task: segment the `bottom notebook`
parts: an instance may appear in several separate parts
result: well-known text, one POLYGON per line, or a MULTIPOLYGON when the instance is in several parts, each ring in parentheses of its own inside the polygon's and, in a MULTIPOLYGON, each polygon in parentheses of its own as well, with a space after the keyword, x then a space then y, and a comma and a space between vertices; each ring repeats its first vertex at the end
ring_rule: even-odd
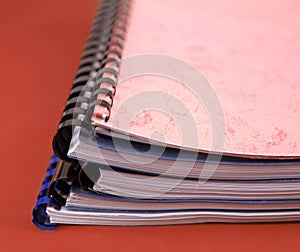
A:
MULTIPOLYGON (((188 188, 193 186, 193 182, 184 181, 177 186, 172 193, 163 194, 159 197, 128 197, 121 195, 122 183, 114 180, 113 176, 109 176, 109 172, 102 170, 102 175, 106 174, 107 184, 115 183, 116 191, 108 191, 109 186, 82 186, 82 182, 75 180, 66 180, 62 183, 57 183, 57 173, 62 173, 63 164, 56 156, 52 156, 46 175, 33 211, 33 223, 41 229, 54 229, 57 224, 102 225, 120 225, 124 226, 143 225, 160 225, 185 224, 211 222, 228 222, 232 223, 243 222, 263 222, 300 221, 300 200, 297 189, 300 181, 296 180, 284 180, 253 182, 244 183, 231 181, 209 182, 200 187, 199 192, 188 188), (54 191, 59 193, 51 193, 50 187, 56 187, 54 191), (193 195, 191 198, 186 195, 193 195)), ((137 180, 147 175, 135 174, 129 174, 129 177, 137 180)), ((142 192, 144 187, 142 183, 138 191, 142 192)), ((166 182, 171 178, 166 178, 166 182)), ((126 176, 122 177, 126 180, 126 176)))

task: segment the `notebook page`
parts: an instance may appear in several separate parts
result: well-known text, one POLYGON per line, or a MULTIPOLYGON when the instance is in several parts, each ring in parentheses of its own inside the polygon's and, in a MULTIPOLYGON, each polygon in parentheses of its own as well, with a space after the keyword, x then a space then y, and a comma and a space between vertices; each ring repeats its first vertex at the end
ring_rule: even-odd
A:
POLYGON ((127 34, 123 58, 144 54, 156 54, 169 55, 190 64, 199 70, 205 76, 216 93, 223 110, 225 123, 224 144, 221 150, 212 150, 213 126, 210 120, 211 116, 197 97, 181 83, 166 78, 155 76, 140 76, 118 84, 110 119, 105 123, 95 116, 93 121, 96 125, 127 133, 138 137, 155 139, 171 145, 193 150, 218 151, 236 155, 270 157, 300 157, 300 151, 300 80, 299 76, 300 70, 300 24, 299 19, 300 3, 293 1, 272 1, 272 4, 256 0, 252 1, 204 1, 138 0, 134 2, 127 34), (184 110, 176 111, 158 111, 153 105, 157 102, 166 108, 168 97, 179 101, 192 115, 197 134, 191 133, 190 139, 197 137, 198 141, 184 146, 182 139, 187 137, 187 132, 183 132, 175 116, 178 111, 184 121, 184 110), (130 105, 140 112, 132 117, 130 105), (153 104, 146 110, 142 101, 153 104))

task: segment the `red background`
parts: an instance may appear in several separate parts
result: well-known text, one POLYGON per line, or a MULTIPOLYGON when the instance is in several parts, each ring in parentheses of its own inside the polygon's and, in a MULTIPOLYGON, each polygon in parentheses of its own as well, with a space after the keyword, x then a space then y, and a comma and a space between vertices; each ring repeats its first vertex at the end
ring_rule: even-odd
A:
POLYGON ((36 199, 51 153, 51 141, 54 133, 78 64, 80 56, 94 12, 96 1, 70 0, 59 1, 29 0, 25 1, 11 0, 1 2, 0 10, 1 90, 1 173, 0 180, 1 190, 0 227, 1 251, 39 250, 52 251, 61 248, 66 251, 75 249, 93 251, 141 251, 170 250, 174 251, 195 249, 203 251, 272 251, 292 251, 300 248, 299 239, 300 223, 280 224, 249 224, 245 225, 215 224, 188 225, 156 227, 99 227, 61 226, 54 231, 42 232, 31 223, 31 211, 36 199))

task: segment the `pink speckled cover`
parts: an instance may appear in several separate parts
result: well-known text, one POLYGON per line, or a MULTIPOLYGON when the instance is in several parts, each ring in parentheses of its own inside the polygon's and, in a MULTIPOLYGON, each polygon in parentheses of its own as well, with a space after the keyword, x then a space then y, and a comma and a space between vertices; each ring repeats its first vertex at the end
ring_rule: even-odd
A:
MULTIPOLYGON (((126 81, 118 85, 110 120, 106 123, 94 118, 96 125, 110 128, 117 131, 124 131, 135 136, 149 138, 164 135, 164 142, 171 145, 182 146, 182 134, 178 125, 172 118, 172 114, 167 115, 158 111, 149 109, 141 112, 133 118, 128 118, 128 107, 121 105, 134 95, 146 90, 155 90, 165 92, 179 99, 193 114, 200 141, 197 145, 183 146, 189 149, 208 151, 223 151, 228 154, 255 157, 274 157, 285 158, 300 157, 300 14, 300 2, 288 0, 271 1, 247 0, 243 1, 229 0, 224 1, 206 0, 187 0, 183 1, 165 0, 136 0, 133 5, 132 16, 129 26, 123 57, 147 53, 157 53, 171 55, 190 63, 204 74, 216 92, 222 105, 225 117, 225 144, 222 150, 211 150, 212 132, 209 117, 205 109, 195 96, 181 84, 159 77, 144 76, 126 81)), ((134 98, 136 106, 142 107, 143 99, 134 98)), ((157 93, 150 98, 155 102, 161 98, 157 93)))

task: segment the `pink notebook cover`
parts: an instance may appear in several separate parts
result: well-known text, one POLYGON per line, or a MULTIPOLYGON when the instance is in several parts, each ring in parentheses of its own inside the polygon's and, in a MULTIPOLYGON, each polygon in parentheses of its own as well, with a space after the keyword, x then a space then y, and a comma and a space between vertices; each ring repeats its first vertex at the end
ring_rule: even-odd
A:
POLYGON ((221 1, 187 0, 183 1, 163 0, 158 1, 144 0, 134 1, 123 54, 123 58, 144 54, 159 54, 171 56, 188 63, 195 67, 206 77, 217 96, 224 114, 225 126, 223 135, 224 143, 220 149, 213 149, 213 126, 204 104, 183 84, 163 77, 141 75, 118 84, 109 122, 103 122, 99 116, 99 107, 95 108, 93 120, 95 125, 121 132, 140 138, 151 139, 173 146, 199 151, 225 152, 225 154, 252 157, 294 158, 300 156, 300 16, 300 1, 262 1, 254 0, 239 1, 231 0, 221 1), (180 127, 189 112, 193 117, 193 130, 186 132, 180 127), (173 99, 177 99, 187 111, 170 108, 173 99), (161 104, 164 108, 168 107, 167 111, 154 109, 161 104), (188 137, 192 139, 197 138, 197 141, 182 141, 188 137), (132 110, 139 112, 132 115, 132 110))

